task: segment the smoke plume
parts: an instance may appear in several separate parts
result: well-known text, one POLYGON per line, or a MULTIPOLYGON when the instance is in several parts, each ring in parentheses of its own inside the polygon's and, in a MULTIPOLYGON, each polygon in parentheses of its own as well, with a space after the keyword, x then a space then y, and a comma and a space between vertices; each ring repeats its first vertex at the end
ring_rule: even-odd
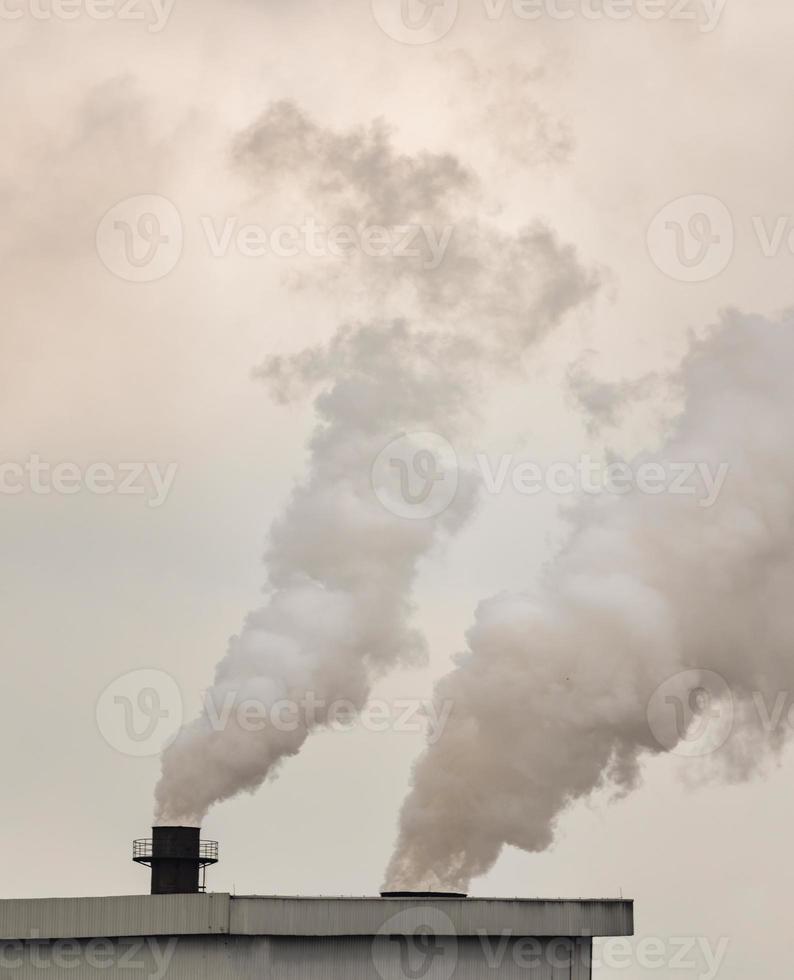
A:
POLYGON ((794 362, 794 318, 778 323, 732 314, 688 353, 678 377, 685 405, 663 450, 634 462, 697 461, 731 469, 714 506, 700 507, 696 496, 668 494, 593 497, 578 509, 569 542, 531 593, 498 595, 480 605, 455 669, 438 683, 436 695, 455 704, 442 738, 428 749, 415 768, 412 790, 403 806, 398 844, 387 875, 389 887, 462 888, 491 867, 505 844, 536 853, 551 845, 559 816, 574 802, 605 786, 623 794, 638 784, 643 758, 665 751, 709 756, 709 771, 732 778, 746 777, 782 745, 784 731, 767 732, 757 709, 761 699, 771 714, 781 692, 791 690, 794 674, 791 652, 794 636, 794 447, 791 428, 794 399, 789 370, 794 362))
POLYGON ((453 157, 399 155, 382 126, 340 135, 323 130, 290 104, 278 104, 235 142, 234 162, 258 190, 292 180, 329 225, 352 216, 380 225, 418 223, 452 226, 453 234, 444 262, 431 270, 420 260, 361 258, 355 272, 372 297, 372 308, 393 308, 396 314, 338 328, 330 342, 289 356, 269 358, 257 373, 282 403, 314 390, 317 425, 309 445, 308 473, 272 527, 266 556, 267 582, 265 604, 250 614, 219 665, 203 711, 163 753, 161 778, 156 790, 156 820, 165 823, 198 823, 214 803, 257 788, 286 758, 297 753, 311 731, 328 723, 329 706, 344 700, 352 713, 364 707, 373 678, 396 665, 420 661, 425 652, 423 639, 411 625, 411 589, 420 561, 467 520, 476 502, 472 484, 464 473, 453 501, 438 517, 413 520, 387 510, 372 491, 372 463, 390 442, 403 433, 432 430, 451 440, 472 418, 484 378, 519 367, 523 355, 572 309, 593 295, 599 280, 582 268, 572 248, 560 245, 551 231, 538 224, 511 236, 477 220, 477 180, 453 157), (270 724, 252 725, 251 705, 267 711, 270 724), (287 724, 272 724, 273 712, 282 713, 287 724), (405 306, 414 314, 415 323, 402 316, 405 306))

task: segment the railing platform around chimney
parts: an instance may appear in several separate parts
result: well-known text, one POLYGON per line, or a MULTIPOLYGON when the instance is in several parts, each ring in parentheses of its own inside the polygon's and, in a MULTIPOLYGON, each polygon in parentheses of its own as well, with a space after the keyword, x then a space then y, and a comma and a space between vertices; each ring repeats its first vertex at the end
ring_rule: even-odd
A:
MULTIPOLYGON (((153 857, 164 858, 172 857, 176 858, 185 857, 180 853, 170 854, 160 845, 155 856, 153 839, 140 839, 133 841, 133 861, 142 864, 149 864, 153 857)), ((199 844, 198 860, 204 866, 216 864, 219 860, 219 846, 217 841, 203 840, 199 844)))
POLYGON ((134 862, 151 868, 151 894, 188 894, 206 891, 206 868, 219 862, 217 841, 201 840, 199 827, 167 827, 158 825, 153 828, 151 838, 138 839, 133 842, 132 858, 134 862))

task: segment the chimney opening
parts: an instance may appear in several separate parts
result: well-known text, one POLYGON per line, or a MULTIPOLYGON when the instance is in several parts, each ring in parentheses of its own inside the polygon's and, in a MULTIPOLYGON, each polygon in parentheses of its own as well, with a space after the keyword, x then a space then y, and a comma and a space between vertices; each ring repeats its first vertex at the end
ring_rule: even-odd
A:
POLYGON ((433 891, 384 891, 380 893, 382 899, 463 899, 467 898, 467 894, 459 892, 433 891))

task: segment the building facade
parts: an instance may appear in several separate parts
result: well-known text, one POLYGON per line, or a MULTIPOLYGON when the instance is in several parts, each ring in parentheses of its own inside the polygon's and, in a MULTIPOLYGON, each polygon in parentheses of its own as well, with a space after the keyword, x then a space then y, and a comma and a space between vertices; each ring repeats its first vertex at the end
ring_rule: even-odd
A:
POLYGON ((189 894, 122 897, 0 901, 0 973, 12 980, 98 980, 294 980, 473 980, 484 977, 503 980, 587 980, 590 976, 593 937, 633 935, 633 902, 625 900, 543 900, 423 897, 379 898, 241 897, 224 894, 189 894))

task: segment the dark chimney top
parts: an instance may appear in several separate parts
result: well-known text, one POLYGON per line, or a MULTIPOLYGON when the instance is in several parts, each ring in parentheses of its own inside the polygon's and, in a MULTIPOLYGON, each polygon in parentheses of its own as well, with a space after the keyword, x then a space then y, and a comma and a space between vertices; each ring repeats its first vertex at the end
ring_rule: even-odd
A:
POLYGON ((463 899, 467 898, 467 893, 434 891, 384 891, 380 893, 382 899, 463 899))
POLYGON ((151 894, 191 894, 205 891, 205 868, 218 862, 218 844, 213 841, 201 841, 199 827, 153 827, 151 839, 136 840, 133 845, 133 861, 151 867, 151 894))

